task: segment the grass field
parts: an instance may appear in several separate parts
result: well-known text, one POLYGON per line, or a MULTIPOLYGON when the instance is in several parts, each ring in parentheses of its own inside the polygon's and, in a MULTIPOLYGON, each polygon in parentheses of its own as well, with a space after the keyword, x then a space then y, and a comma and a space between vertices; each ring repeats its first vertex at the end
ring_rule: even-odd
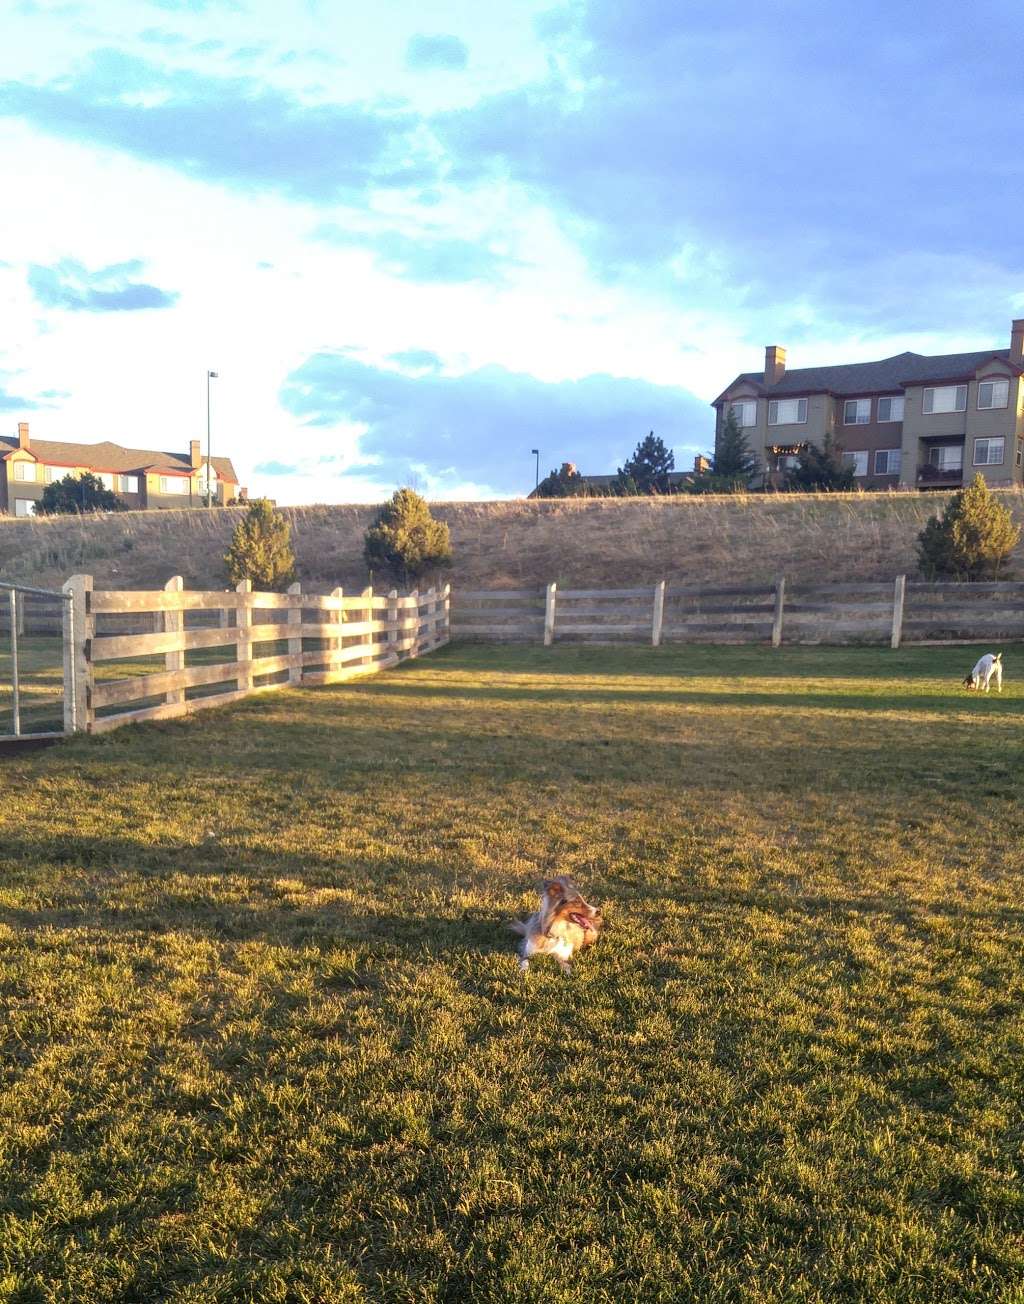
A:
POLYGON ((363 684, 274 694, 190 721, 128 729, 6 762, 0 837, 0 1301, 558 1301, 1007 1301, 1024 1299, 1024 1175, 1022 687, 1014 648, 1002 697, 964 695, 955 684, 981 649, 505 649, 453 647, 363 684), (608 933, 569 979, 540 963, 521 978, 502 921, 531 907, 536 882, 549 869, 574 873, 607 914, 608 933))

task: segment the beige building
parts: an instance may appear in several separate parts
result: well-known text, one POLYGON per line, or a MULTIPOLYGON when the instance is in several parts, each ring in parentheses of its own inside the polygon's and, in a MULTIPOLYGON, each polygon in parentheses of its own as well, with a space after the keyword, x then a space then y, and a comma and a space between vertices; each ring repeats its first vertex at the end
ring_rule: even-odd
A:
POLYGON ((1024 471, 1024 319, 1013 321, 1009 349, 935 356, 907 352, 881 361, 787 370, 785 348, 767 347, 763 372, 740 374, 716 400, 716 439, 729 410, 734 411, 759 461, 764 485, 779 484, 803 447, 820 444, 829 433, 854 468, 857 484, 866 489, 899 488, 947 488, 968 482, 979 472, 991 486, 1022 485, 1024 471))
POLYGON ((137 509, 198 507, 205 505, 208 475, 212 501, 222 505, 240 496, 238 480, 230 459, 215 457, 209 464, 200 451, 200 441, 191 441, 188 454, 124 448, 111 442, 84 444, 30 439, 28 422, 21 422, 16 439, 0 436, 0 513, 16 516, 33 515, 47 485, 70 474, 77 476, 89 471, 120 497, 126 507, 137 509))

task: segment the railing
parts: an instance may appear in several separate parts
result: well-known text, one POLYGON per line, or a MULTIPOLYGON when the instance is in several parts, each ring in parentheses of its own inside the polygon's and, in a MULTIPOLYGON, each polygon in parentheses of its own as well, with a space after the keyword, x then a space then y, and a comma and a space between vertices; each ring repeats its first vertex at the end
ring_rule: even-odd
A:
POLYGON ((74 731, 77 721, 76 691, 68 650, 74 635, 74 614, 69 594, 0 581, 0 635, 6 635, 6 651, 0 650, 0 716, 8 716, 11 730, 5 733, 0 724, 0 740, 57 738, 74 731))
POLYGON ((171 718, 280 687, 335 683, 382 670, 442 646, 449 638, 449 587, 419 593, 375 595, 371 589, 347 596, 340 587, 327 594, 304 593, 296 583, 285 593, 253 592, 247 580, 229 591, 184 591, 181 577, 172 577, 161 591, 94 591, 91 576, 74 576, 65 587, 76 622, 72 653, 80 729, 99 733, 130 722, 171 718))
POLYGON ((938 467, 926 464, 918 468, 917 475, 917 482, 928 484, 958 484, 962 482, 963 474, 963 465, 953 468, 938 467))

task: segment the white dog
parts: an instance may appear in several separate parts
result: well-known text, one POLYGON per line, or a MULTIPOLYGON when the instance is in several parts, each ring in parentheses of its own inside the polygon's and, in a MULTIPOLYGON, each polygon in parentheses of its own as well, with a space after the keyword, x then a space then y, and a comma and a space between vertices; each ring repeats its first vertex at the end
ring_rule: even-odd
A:
POLYGON ((1001 694, 1002 678, 1002 652, 995 654, 987 654, 981 657, 968 675, 964 679, 964 686, 968 689, 990 692, 990 683, 994 678, 997 690, 1001 694))

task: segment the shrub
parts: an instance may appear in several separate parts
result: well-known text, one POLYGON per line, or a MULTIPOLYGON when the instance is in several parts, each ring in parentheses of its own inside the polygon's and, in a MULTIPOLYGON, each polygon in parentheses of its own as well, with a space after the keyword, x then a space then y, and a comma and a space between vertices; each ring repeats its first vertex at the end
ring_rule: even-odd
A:
POLYGON ((927 578, 950 577, 967 581, 997 576, 1003 564, 1012 552, 1020 537, 1020 529, 1014 525, 1009 510, 997 502, 981 475, 977 473, 972 484, 956 493, 947 505, 942 515, 930 520, 918 537, 918 561, 921 572, 927 578))
POLYGON ((759 465, 757 457, 751 451, 742 428, 739 424, 734 412, 730 409, 720 430, 712 462, 712 467, 708 477, 720 486, 713 492, 734 492, 746 490, 759 465))
POLYGON ((114 492, 105 488, 98 477, 90 473, 85 473, 79 477, 71 474, 47 485, 35 511, 40 515, 73 514, 89 513, 99 511, 125 511, 125 505, 114 492))
POLYGON ((821 449, 810 443, 798 456, 798 464, 787 476, 786 489, 797 492, 849 492, 856 488, 854 469, 843 461, 843 448, 835 443, 829 432, 824 438, 821 449))
POLYGON ((592 497, 592 491, 576 468, 571 463, 564 463, 559 471, 554 469, 538 484, 533 497, 542 498, 557 498, 581 496, 592 497))
POLYGON ((452 565, 452 553, 448 526, 432 517, 429 506, 421 496, 409 488, 400 488, 381 508, 365 536, 364 557, 368 568, 382 567, 401 585, 407 585, 429 573, 452 565))
POLYGON ((230 547, 225 559, 231 581, 236 584, 244 579, 249 579, 255 587, 272 590, 283 590, 295 577, 294 555, 290 543, 290 523, 267 499, 257 499, 250 504, 248 512, 234 530, 230 547))

